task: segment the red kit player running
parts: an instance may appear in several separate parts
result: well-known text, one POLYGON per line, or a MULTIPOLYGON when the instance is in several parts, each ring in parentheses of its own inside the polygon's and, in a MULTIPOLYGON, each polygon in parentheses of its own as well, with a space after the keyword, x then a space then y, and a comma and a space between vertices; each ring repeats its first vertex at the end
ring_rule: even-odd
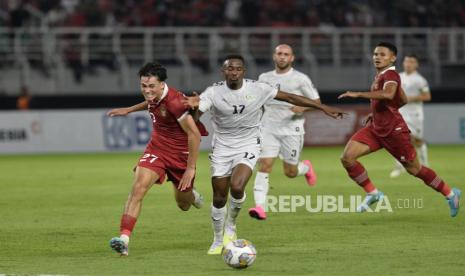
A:
POLYGON ((194 120, 182 102, 183 94, 168 86, 165 82, 167 78, 166 69, 155 63, 148 63, 139 70, 141 91, 146 101, 128 108, 119 108, 108 111, 108 116, 123 116, 135 111, 148 109, 153 122, 153 130, 151 139, 139 161, 135 170, 135 179, 121 218, 120 231, 120 237, 111 238, 110 245, 112 249, 124 256, 128 256, 128 245, 130 236, 140 212, 143 198, 154 183, 162 184, 166 176, 174 185, 175 197, 178 207, 184 211, 188 210, 191 205, 199 209, 203 202, 202 196, 193 189, 193 183, 195 175, 195 165, 197 160, 200 142, 200 132, 194 120))
POLYGON ((356 92, 348 91, 340 95, 339 99, 349 97, 370 99, 371 103, 372 116, 368 124, 353 135, 346 146, 341 159, 342 164, 352 179, 366 191, 367 195, 357 211, 362 212, 366 211, 370 205, 380 200, 385 195, 375 187, 369 178, 366 170, 357 160, 358 158, 384 148, 402 164, 409 174, 421 179, 426 184, 445 196, 450 208, 450 214, 453 218, 458 214, 461 191, 456 188, 451 189, 433 170, 420 164, 417 158, 415 149, 410 141, 410 133, 406 124, 398 110, 402 106, 407 103, 407 99, 401 88, 400 76, 395 70, 394 64, 396 59, 397 49, 393 44, 383 42, 378 44, 374 50, 373 59, 377 74, 369 92, 356 92))

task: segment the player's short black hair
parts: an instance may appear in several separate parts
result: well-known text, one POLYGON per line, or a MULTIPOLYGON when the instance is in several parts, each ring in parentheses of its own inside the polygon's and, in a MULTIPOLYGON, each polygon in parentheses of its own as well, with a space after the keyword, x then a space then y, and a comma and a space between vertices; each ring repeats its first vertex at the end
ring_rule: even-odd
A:
POLYGON ((143 77, 151 77, 149 76, 157 77, 159 81, 165 81, 167 78, 167 70, 160 64, 156 62, 148 62, 138 71, 139 78, 143 77))
POLYGON ((245 60, 243 56, 239 54, 231 54, 227 55, 224 59, 223 64, 228 60, 235 59, 241 60, 245 67, 245 60))
POLYGON ((415 54, 413 53, 409 53, 405 55, 404 58, 406 58, 407 57, 416 59, 416 61, 419 61, 419 57, 415 54))
POLYGON ((397 55, 397 48, 394 44, 387 42, 380 42, 375 46, 378 47, 383 47, 388 48, 396 57, 397 55))

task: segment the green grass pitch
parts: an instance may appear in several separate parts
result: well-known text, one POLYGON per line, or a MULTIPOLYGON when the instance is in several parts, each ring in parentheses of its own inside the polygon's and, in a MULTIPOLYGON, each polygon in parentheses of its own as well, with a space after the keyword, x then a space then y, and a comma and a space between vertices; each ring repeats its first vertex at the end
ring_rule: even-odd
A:
MULTIPOLYGON (((391 157, 382 151, 361 159, 374 183, 389 197, 394 212, 366 213, 310 213, 299 207, 295 213, 269 213, 267 221, 255 221, 248 216, 247 209, 253 206, 253 177, 248 185, 246 203, 238 219, 238 236, 252 241, 259 252, 254 266, 238 272, 225 265, 220 256, 208 256, 206 252, 212 240, 210 217, 211 187, 207 154, 202 152, 198 165, 196 186, 206 199, 204 209, 182 212, 176 206, 171 185, 154 186, 144 201, 142 212, 131 240, 129 258, 122 258, 110 250, 108 241, 118 234, 121 212, 132 182, 132 168, 140 153, 38 155, 0 156, 0 274, 28 275, 47 274, 82 275, 234 275, 238 273, 254 275, 465 275, 465 209, 454 219, 450 217, 448 207, 443 197, 416 179, 405 174, 394 180, 387 177, 393 164, 391 157), (420 199, 423 208, 400 208, 408 204, 412 207, 420 199)), ((349 179, 338 160, 342 147, 326 148, 306 148, 302 157, 311 159, 318 174, 318 184, 311 188, 306 185, 303 178, 289 179, 282 174, 281 162, 277 162, 271 175, 271 195, 343 195, 346 199, 351 195, 361 195, 363 191, 349 179)), ((430 164, 446 182, 465 191, 465 145, 457 146, 430 146, 430 164)))

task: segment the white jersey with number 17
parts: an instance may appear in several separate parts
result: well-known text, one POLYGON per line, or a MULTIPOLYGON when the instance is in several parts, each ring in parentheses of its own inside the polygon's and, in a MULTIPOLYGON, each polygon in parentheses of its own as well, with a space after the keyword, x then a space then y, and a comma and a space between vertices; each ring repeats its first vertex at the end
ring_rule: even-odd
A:
POLYGON ((264 109, 264 105, 272 100, 276 96, 278 89, 266 83, 256 81, 248 79, 244 79, 241 89, 236 90, 232 90, 227 86, 225 81, 216 83, 206 89, 200 96, 199 110, 202 112, 210 111, 213 129, 214 130, 212 146, 226 148, 239 149, 252 144, 257 144, 257 139, 260 139, 260 127, 264 109))
MULTIPOLYGON (((263 125, 264 131, 278 135, 300 135, 304 134, 304 119, 303 114, 297 114, 291 111, 292 104, 283 101, 273 100, 268 103, 265 107, 265 112, 263 120, 263 125)), ((316 100, 320 98, 317 90, 308 76, 292 68, 289 71, 283 74, 278 74, 275 70, 261 74, 259 80, 270 84, 277 87, 279 90, 316 100)))

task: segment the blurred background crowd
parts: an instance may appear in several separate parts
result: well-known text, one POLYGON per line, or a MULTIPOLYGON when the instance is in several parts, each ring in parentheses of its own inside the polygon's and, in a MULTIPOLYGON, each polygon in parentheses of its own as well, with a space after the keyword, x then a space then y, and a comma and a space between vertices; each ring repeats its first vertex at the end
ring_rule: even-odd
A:
POLYGON ((48 26, 68 26, 73 27, 96 26, 251 26, 277 26, 281 27, 292 26, 321 27, 327 26, 346 27, 455 27, 465 26, 465 0, 350 0, 269 0, 265 1, 247 0, 119 0, 112 1, 108 0, 1 0, 0 5, 0 26, 9 27, 48 26))

